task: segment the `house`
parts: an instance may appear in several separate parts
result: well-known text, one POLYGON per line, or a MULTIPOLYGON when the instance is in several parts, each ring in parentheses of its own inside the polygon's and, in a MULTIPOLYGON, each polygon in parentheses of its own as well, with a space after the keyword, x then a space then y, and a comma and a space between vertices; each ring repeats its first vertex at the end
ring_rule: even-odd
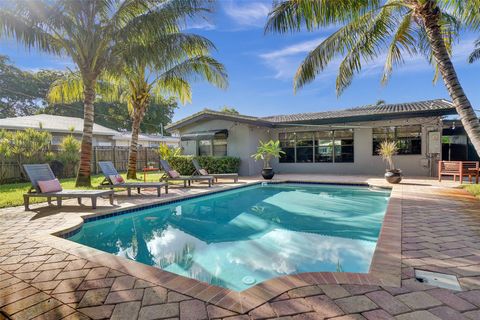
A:
MULTIPOLYGON (((59 145, 65 136, 72 133, 77 139, 81 139, 83 132, 83 118, 59 116, 46 114, 39 114, 37 115, 0 119, 0 129, 13 130, 24 130, 28 128, 39 129, 49 131, 52 135, 52 145, 59 145)), ((131 138, 131 133, 123 133, 100 125, 95 123, 93 127, 93 139, 92 143, 94 147, 123 146, 128 146, 131 138)), ((166 143, 171 146, 178 146, 179 142, 179 138, 170 137, 166 137, 158 135, 145 135, 141 134, 139 137, 139 144, 148 147, 157 147, 161 143, 166 143)))
POLYGON ((366 174, 380 175, 384 172, 386 166, 377 152, 380 142, 388 138, 398 142, 399 153, 395 158, 396 166, 410 176, 429 176, 435 173, 436 163, 442 156, 441 137, 443 116, 456 114, 453 104, 446 100, 439 99, 407 103, 371 105, 336 111, 306 113, 260 117, 230 114, 208 110, 202 111, 167 126, 167 130, 180 136, 183 153, 195 155, 233 156, 241 158, 240 175, 259 175, 262 164, 253 160, 250 155, 254 153, 260 140, 278 139, 285 154, 279 159, 271 162, 275 172, 292 173, 366 174))
MULTIPOLYGON (((139 134, 138 141, 138 145, 145 147, 157 147, 161 144, 165 144, 170 147, 178 147, 180 142, 180 137, 175 137, 165 136, 153 134, 139 134)), ((121 132, 112 138, 115 142, 115 146, 129 146, 131 138, 131 132, 121 132)))

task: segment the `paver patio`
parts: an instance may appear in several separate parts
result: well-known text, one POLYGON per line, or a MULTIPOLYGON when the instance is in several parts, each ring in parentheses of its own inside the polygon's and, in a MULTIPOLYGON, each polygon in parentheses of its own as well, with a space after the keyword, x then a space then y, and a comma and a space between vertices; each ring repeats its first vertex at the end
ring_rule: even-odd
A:
MULTIPOLYGON (((240 301, 235 297, 226 296, 209 286, 191 286, 188 280, 181 281, 168 278, 151 280, 150 267, 117 258, 62 239, 52 238, 48 233, 75 226, 84 214, 100 214, 112 209, 100 202, 97 210, 77 206, 75 201, 65 201, 65 208, 47 207, 43 204, 32 206, 33 210, 25 213, 21 207, 0 209, 0 310, 14 319, 168 319, 172 318, 191 319, 264 319, 280 317, 305 319, 480 319, 480 202, 462 190, 453 188, 450 182, 439 184, 432 180, 410 179, 395 187, 401 197, 401 286, 383 286, 368 284, 336 284, 350 281, 339 276, 329 280, 313 279, 314 284, 293 289, 289 287, 268 301, 258 305, 246 299, 228 309, 217 307, 222 300, 240 301), (414 280, 414 268, 456 275, 464 291, 458 292, 432 287, 414 280), (59 244, 66 249, 58 250, 59 244), (192 298, 201 295, 202 299, 192 298)), ((383 179, 371 179, 367 177, 278 175, 277 179, 360 183, 366 181, 375 185, 384 185, 383 179)), ((141 203, 157 201, 154 190, 151 196, 116 197, 118 206, 125 208, 141 203)), ((172 189, 170 197, 208 191, 208 188, 172 189)), ((216 185, 217 189, 232 185, 216 185)))

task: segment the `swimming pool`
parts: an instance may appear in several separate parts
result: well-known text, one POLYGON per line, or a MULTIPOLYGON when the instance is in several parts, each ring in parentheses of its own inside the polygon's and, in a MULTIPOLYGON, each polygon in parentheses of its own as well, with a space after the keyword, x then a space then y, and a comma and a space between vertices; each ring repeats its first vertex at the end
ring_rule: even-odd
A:
POLYGON ((175 202, 99 220, 86 222, 78 232, 69 238, 75 242, 184 276, 234 290, 241 291, 265 280, 283 275, 310 272, 330 271, 367 273, 372 259, 390 195, 390 190, 371 190, 367 187, 312 184, 277 183, 265 185, 255 185, 175 202))

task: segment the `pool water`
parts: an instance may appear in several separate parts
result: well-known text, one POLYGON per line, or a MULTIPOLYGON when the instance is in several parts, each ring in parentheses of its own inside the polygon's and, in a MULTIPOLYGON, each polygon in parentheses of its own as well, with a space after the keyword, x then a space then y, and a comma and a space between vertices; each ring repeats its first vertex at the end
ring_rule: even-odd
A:
POLYGON ((367 273, 369 269, 390 194, 388 190, 373 191, 366 187, 311 184, 283 184, 255 185, 146 209, 117 216, 85 223, 79 232, 68 239, 73 241, 184 276, 234 290, 241 291, 270 278, 294 273, 330 271, 367 273))

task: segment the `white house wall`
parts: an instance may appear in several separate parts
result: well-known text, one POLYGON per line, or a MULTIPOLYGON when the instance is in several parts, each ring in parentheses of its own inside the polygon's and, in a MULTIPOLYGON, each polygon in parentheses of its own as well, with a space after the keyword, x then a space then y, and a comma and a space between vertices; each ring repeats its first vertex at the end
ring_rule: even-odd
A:
MULTIPOLYGON (((259 175, 262 165, 250 157, 255 152, 258 144, 259 139, 267 140, 271 139, 267 128, 251 126, 247 124, 223 120, 207 120, 184 127, 180 130, 180 135, 193 132, 228 129, 227 148, 227 156, 238 157, 241 159, 239 174, 247 176, 252 175, 259 175)), ((198 150, 196 141, 181 141, 182 151, 184 155, 197 155, 198 150)))
MULTIPOLYGON (((350 123, 345 125, 357 126, 363 128, 354 128, 354 163, 281 163, 277 160, 274 161, 273 167, 275 172, 284 173, 314 173, 337 174, 379 175, 385 172, 386 164, 379 155, 373 155, 372 134, 372 127, 398 126, 407 125, 422 125, 422 155, 400 155, 394 156, 394 162, 397 168, 401 168, 406 176, 430 176, 430 167, 426 166, 428 131, 434 131, 441 132, 441 127, 438 126, 438 118, 412 118, 408 119, 382 121, 355 123, 350 123)), ((313 127, 300 127, 298 128, 275 129, 275 139, 278 139, 278 133, 285 132, 313 131, 317 129, 313 127)), ((322 127, 320 130, 324 130, 329 128, 322 127)), ((435 161, 433 168, 436 168, 435 161)))
MULTIPOLYGON (((345 128, 357 126, 354 130, 354 163, 279 163, 277 159, 272 161, 272 165, 275 171, 281 173, 309 173, 375 175, 380 175, 384 173, 386 167, 380 156, 373 155, 372 136, 372 127, 396 126, 422 124, 422 155, 399 155, 394 157, 395 164, 408 176, 430 176, 430 168, 426 165, 428 132, 433 131, 442 132, 438 125, 439 119, 435 117, 430 118, 413 118, 407 119, 343 124, 345 128)), ((246 124, 223 120, 205 120, 184 127, 179 131, 180 135, 193 132, 228 129, 229 133, 227 141, 227 155, 241 158, 239 175, 259 175, 263 163, 254 161, 251 156, 256 150, 259 140, 278 139, 278 134, 284 132, 291 132, 323 130, 329 130, 329 127, 292 127, 277 129, 273 129, 265 127, 259 127, 246 124)), ((196 141, 181 141, 184 155, 197 155, 196 141)))

